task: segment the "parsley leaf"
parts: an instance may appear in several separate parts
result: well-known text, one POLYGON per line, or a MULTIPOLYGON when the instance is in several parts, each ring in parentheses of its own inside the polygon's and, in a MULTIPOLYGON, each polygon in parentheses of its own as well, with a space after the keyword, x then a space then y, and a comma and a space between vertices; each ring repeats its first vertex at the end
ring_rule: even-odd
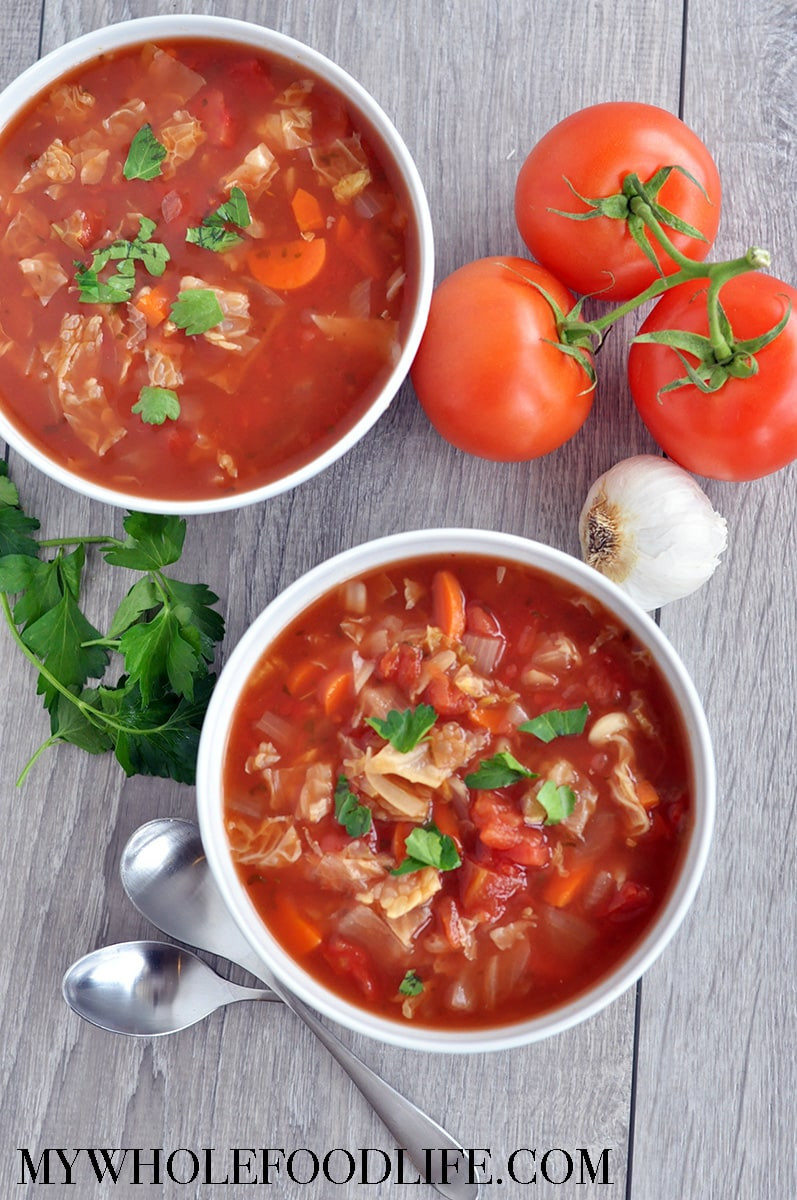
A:
POLYGON ((88 268, 79 262, 75 262, 76 270, 75 279, 79 289, 79 299, 86 303, 122 303, 131 299, 135 286, 135 263, 140 260, 151 276, 162 276, 170 257, 168 249, 161 243, 150 241, 156 228, 154 220, 144 217, 139 217, 139 232, 133 240, 117 239, 109 245, 94 252, 88 268), (118 261, 116 272, 111 274, 105 279, 100 279, 100 273, 110 261, 118 261))
POLYGON ((478 770, 465 776, 465 782, 468 787, 479 789, 492 789, 508 786, 524 779, 536 779, 538 775, 522 764, 509 751, 502 751, 488 759, 481 762, 478 770))
POLYGON ((167 153, 166 147, 158 141, 152 131, 151 125, 147 123, 141 127, 133 137, 123 169, 124 178, 128 180, 138 179, 150 180, 161 174, 161 164, 167 153))
POLYGON ((433 707, 422 702, 414 710, 409 708, 401 712, 392 709, 384 719, 374 717, 366 718, 366 722, 401 753, 406 753, 415 748, 428 732, 437 720, 437 713, 433 707))
MULTIPOLYGON (((51 732, 50 743, 63 742, 74 745, 91 754, 101 754, 113 748, 113 739, 108 731, 89 720, 82 710, 65 696, 59 693, 50 711, 51 721, 51 732)), ((84 700, 90 698, 93 693, 84 689, 82 696, 84 700)))
POLYGON ((539 789, 536 798, 546 811, 545 825, 551 825, 559 823, 571 814, 575 806, 577 797, 573 789, 565 785, 557 785, 551 780, 547 780, 539 789))
POLYGON ((176 392, 171 389, 153 386, 142 386, 137 403, 133 405, 131 411, 140 415, 143 423, 161 425, 168 419, 175 420, 180 416, 180 403, 176 392))
POLYGON ((339 775, 334 794, 335 814, 337 820, 346 830, 350 837, 355 838, 360 837, 370 831, 372 824, 372 817, 370 809, 365 805, 359 802, 356 795, 350 790, 348 781, 344 775, 339 775))
POLYGON ((175 325, 191 336, 195 336, 206 332, 223 321, 224 315, 217 297, 213 289, 193 288, 184 288, 170 307, 170 316, 175 325))
POLYGON ((108 636, 112 639, 119 638, 122 633, 147 613, 156 610, 161 602, 161 594, 154 580, 149 574, 135 582, 117 608, 108 631, 108 636))
MULTIPOLYGON (((81 687, 89 677, 98 679, 104 673, 108 658, 108 651, 99 645, 86 646, 85 643, 101 640, 101 634, 85 617, 71 591, 65 589, 56 605, 40 616, 23 631, 22 639, 27 647, 38 657, 49 672, 68 688, 76 685, 81 687)), ((37 691, 44 696, 45 707, 50 708, 58 694, 58 689, 41 674, 37 691)))
POLYGON ((405 840, 405 847, 408 856, 396 868, 391 871, 391 875, 397 876, 419 871, 428 865, 443 871, 453 870, 461 865, 461 860, 455 841, 448 835, 442 834, 434 824, 430 823, 427 827, 415 827, 405 840))
POLYGON ((241 229, 251 224, 251 216, 245 193, 239 187, 232 187, 228 200, 220 205, 206 217, 198 227, 189 227, 186 231, 186 241, 199 247, 217 252, 222 252, 243 241, 242 235, 235 230, 228 229, 227 225, 234 225, 241 229))
POLYGON ((424 989, 424 985, 422 981, 414 970, 408 970, 399 985, 398 992, 403 995, 412 997, 421 994, 424 989))
POLYGON ((202 723, 215 681, 213 674, 197 681, 192 702, 182 698, 176 706, 168 694, 160 695, 147 706, 143 705, 137 686, 104 694, 103 706, 109 713, 114 712, 125 727, 116 734, 115 753, 126 775, 140 774, 174 779, 179 782, 191 784, 195 781, 196 760, 202 723))
POLYGON ((0 609, 13 640, 38 671, 38 690, 50 715, 50 734, 25 767, 17 783, 21 783, 43 749, 67 741, 94 755, 112 749, 125 772, 162 776, 193 783, 200 730, 215 677, 208 671, 224 629, 223 617, 210 606, 218 599, 204 584, 183 583, 163 574, 161 567, 181 557, 186 523, 176 517, 131 513, 124 520, 126 540, 97 536, 36 542, 29 534, 39 523, 23 514, 4 463, 0 463, 0 609), (106 563, 144 572, 129 589, 112 618, 108 635, 101 635, 80 608, 81 583, 88 544, 97 542, 106 563), (125 668, 115 685, 104 678, 116 656, 125 668), (41 551, 56 547, 55 558, 43 559, 41 551), (100 681, 96 686, 85 686, 89 678, 100 681))
POLYGON ((542 741, 548 743, 558 737, 583 733, 589 712, 589 705, 585 702, 578 708, 563 710, 551 710, 519 724, 518 729, 532 734, 542 741))
POLYGON ((118 264, 116 272, 108 277, 107 281, 100 280, 98 272, 101 268, 94 267, 84 268, 78 264, 80 268, 76 272, 75 279, 79 289, 79 299, 84 302, 93 303, 124 303, 131 299, 135 286, 135 264, 129 257, 118 264))
POLYGON ((124 542, 119 542, 102 552, 107 562, 112 565, 126 567, 142 571, 156 570, 166 565, 176 562, 181 557, 186 529, 185 520, 178 517, 136 513, 129 513, 122 523, 128 536, 124 542))
POLYGON ((197 652, 186 638, 172 610, 164 605, 149 622, 132 624, 119 638, 119 650, 123 654, 126 673, 131 682, 138 683, 143 704, 148 705, 160 682, 167 679, 172 691, 177 695, 192 700, 194 677, 199 668, 197 652))

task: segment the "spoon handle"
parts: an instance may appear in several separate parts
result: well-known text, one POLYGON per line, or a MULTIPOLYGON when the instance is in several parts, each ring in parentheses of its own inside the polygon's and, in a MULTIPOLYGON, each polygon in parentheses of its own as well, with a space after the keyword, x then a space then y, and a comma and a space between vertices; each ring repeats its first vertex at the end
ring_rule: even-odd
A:
POLYGON ((401 1147, 405 1149, 423 1179, 449 1200, 475 1200, 479 1192, 478 1183, 470 1177, 467 1157, 461 1145, 437 1123, 367 1066, 299 999, 283 989, 277 980, 269 980, 280 997, 307 1025, 347 1073, 401 1147))

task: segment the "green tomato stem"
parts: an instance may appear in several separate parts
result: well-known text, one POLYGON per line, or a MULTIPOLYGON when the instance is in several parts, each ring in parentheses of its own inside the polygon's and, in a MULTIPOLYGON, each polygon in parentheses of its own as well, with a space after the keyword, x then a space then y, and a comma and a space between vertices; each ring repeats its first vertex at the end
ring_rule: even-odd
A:
MULTIPOLYGON (((726 357, 732 352, 720 331, 718 306, 715 298, 721 286, 730 278, 750 271, 770 266, 770 256, 767 251, 757 247, 751 247, 744 255, 736 259, 716 262, 697 262, 687 258, 678 271, 668 276, 662 276, 653 281, 643 292, 604 314, 590 321, 590 327, 600 334, 620 319, 642 305, 684 282, 705 279, 709 280, 709 290, 714 292, 714 318, 709 312, 710 337, 717 353, 726 357)), ((577 332, 579 323, 565 321, 564 328, 577 332)))
POLYGON ((647 202, 639 196, 634 196, 629 203, 630 209, 642 220, 646 227, 659 243, 671 259, 683 269, 688 270, 698 264, 678 249, 651 210, 647 202))

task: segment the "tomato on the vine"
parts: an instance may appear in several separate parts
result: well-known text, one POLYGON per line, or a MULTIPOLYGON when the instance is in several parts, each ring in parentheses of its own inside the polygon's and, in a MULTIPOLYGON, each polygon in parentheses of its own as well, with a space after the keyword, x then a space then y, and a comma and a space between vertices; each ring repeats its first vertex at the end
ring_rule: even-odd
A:
MULTIPOLYGON (((544 455, 563 444, 581 427, 591 409, 593 393, 589 373, 579 361, 559 348, 556 316, 541 287, 565 314, 573 307, 573 297, 554 276, 533 262, 517 257, 495 256, 469 262, 440 282, 433 295, 427 325, 411 370, 412 384, 431 423, 444 438, 465 452, 496 461, 521 461, 544 455)), ((591 367, 591 356, 586 349, 583 355, 591 367)))
MULTIPOLYGON (((665 345, 633 342, 628 361, 629 383, 636 407, 655 441, 678 464, 699 475, 726 480, 748 480, 770 474, 797 458, 797 289, 770 276, 753 272, 728 279, 718 294, 736 343, 757 338, 769 331, 792 310, 785 326, 772 341, 754 354, 758 370, 747 378, 729 377, 718 390, 706 394, 692 382, 671 390, 662 390, 686 375, 684 362, 695 364, 695 358, 665 345)), ((707 283, 697 281, 677 286, 663 295, 639 330, 640 335, 675 329, 708 335, 707 283)))
MULTIPOLYGON (((557 124, 532 148, 519 173, 515 194, 515 213, 518 229, 531 254, 570 288, 581 293, 600 293, 600 299, 623 300, 636 296, 658 277, 657 268, 638 244, 625 217, 601 215, 585 201, 618 196, 612 207, 622 212, 623 182, 634 173, 644 186, 664 168, 673 167, 656 192, 663 215, 673 214, 702 234, 704 241, 664 222, 664 231, 676 249, 696 260, 704 260, 716 236, 720 216, 721 187, 716 165, 702 141, 678 117, 656 106, 635 102, 609 102, 582 109, 557 124), (575 220, 560 213, 580 214, 575 220)), ((639 233, 647 239, 665 275, 677 268, 653 237, 639 233)))

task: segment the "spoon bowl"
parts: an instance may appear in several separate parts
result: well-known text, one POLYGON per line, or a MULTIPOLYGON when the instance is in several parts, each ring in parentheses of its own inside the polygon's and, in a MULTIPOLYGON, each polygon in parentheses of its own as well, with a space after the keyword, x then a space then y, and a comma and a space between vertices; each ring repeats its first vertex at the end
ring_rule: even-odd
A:
POLYGON ((148 822, 135 831, 124 848, 120 862, 120 875, 126 894, 138 911, 159 929, 176 940, 222 957, 241 966, 260 979, 266 968, 255 955, 224 905, 207 864, 197 825, 190 821, 177 818, 162 818, 148 822))
POLYGON ((149 940, 139 940, 100 948, 82 957, 67 970, 62 983, 63 995, 70 1008, 89 1022, 107 1031, 134 1036, 160 1036, 180 1031, 200 1021, 222 1006, 237 1001, 271 999, 272 993, 257 989, 240 987, 225 980, 191 952, 172 944, 149 940))

